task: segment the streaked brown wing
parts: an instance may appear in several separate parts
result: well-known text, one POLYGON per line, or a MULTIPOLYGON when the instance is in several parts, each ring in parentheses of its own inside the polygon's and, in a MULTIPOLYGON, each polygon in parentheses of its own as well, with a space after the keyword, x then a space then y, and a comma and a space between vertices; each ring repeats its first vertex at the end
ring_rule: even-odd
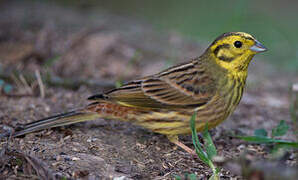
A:
MULTIPOLYGON (((158 78, 165 82, 170 86, 188 97, 191 97, 191 99, 187 98, 183 101, 179 100, 182 105, 187 104, 195 101, 196 103, 205 102, 209 100, 214 94, 216 89, 216 83, 215 81, 205 68, 205 67, 200 64, 199 61, 192 61, 192 62, 179 65, 166 70, 158 74, 158 78)), ((180 102, 175 102, 178 103, 180 102)))
POLYGON ((160 108, 165 106, 161 103, 152 99, 148 96, 146 96, 142 90, 142 82, 145 80, 135 80, 137 81, 132 81, 125 84, 119 88, 114 89, 104 94, 99 94, 92 96, 88 98, 89 100, 100 101, 112 101, 116 103, 128 106, 141 107, 156 108, 160 108))
MULTIPOLYGON (((142 79, 134 81, 129 82, 121 87, 108 92, 104 95, 102 95, 106 100, 113 101, 117 103, 129 106, 145 107, 150 108, 162 108, 193 107, 197 107, 203 104, 207 103, 214 94, 214 88, 209 88, 214 85, 214 81, 207 75, 203 69, 197 68, 195 63, 191 62, 170 68, 156 75, 152 76, 142 79)), ((97 100, 94 98, 88 98, 90 99, 97 100)), ((92 97, 99 97, 98 95, 92 97)))

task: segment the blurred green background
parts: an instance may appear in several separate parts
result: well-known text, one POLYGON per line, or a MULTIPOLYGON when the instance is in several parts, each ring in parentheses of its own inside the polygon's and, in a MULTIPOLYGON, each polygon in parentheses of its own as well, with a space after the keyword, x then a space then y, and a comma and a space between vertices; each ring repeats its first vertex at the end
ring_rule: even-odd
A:
POLYGON ((252 34, 270 50, 261 56, 269 62, 282 70, 288 70, 298 74, 298 37, 297 33, 298 29, 298 1, 290 0, 275 0, 271 1, 267 0, 212 0, 190 0, 186 1, 176 0, 152 0, 148 1, 132 0, 118 1, 120 0, 86 0, 82 1, 65 0, 57 2, 67 5, 76 6, 86 10, 100 8, 118 15, 127 16, 131 16, 138 19, 147 21, 152 24, 158 29, 162 30, 167 29, 173 30, 193 39, 209 44, 214 38, 224 32, 233 31, 244 31, 252 34))

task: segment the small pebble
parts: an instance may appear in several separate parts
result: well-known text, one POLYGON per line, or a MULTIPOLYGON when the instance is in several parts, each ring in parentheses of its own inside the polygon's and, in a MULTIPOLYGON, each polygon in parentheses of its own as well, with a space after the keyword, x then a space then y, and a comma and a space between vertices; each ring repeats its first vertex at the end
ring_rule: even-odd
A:
POLYGON ((243 144, 242 144, 238 146, 237 149, 238 150, 241 152, 245 149, 245 145, 243 144))
POLYGON ((67 136, 62 139, 65 140, 66 140, 71 138, 70 134, 69 136, 68 134, 67 136))
POLYGON ((52 109, 48 106, 46 106, 45 109, 46 112, 50 112, 51 110, 52 109))
POLYGON ((72 160, 73 161, 77 161, 81 159, 77 157, 72 157, 71 161, 72 160))
POLYGON ((56 161, 62 161, 63 157, 62 159, 62 156, 58 155, 57 157, 56 155, 56 161))
POLYGON ((58 153, 61 155, 66 155, 66 153, 62 152, 58 153))
POLYGON ((293 88, 292 86, 293 91, 298 92, 298 82, 297 84, 293 84, 293 88))
POLYGON ((72 151, 77 152, 79 152, 79 149, 78 149, 74 147, 73 146, 72 151))
POLYGON ((40 149, 37 147, 36 147, 32 149, 34 150, 32 151, 39 152, 40 149))
POLYGON ((71 161, 71 158, 67 156, 65 158, 64 156, 64 161, 71 161))
POLYGON ((119 177, 114 177, 113 180, 124 180, 128 178, 125 176, 121 176, 119 177))

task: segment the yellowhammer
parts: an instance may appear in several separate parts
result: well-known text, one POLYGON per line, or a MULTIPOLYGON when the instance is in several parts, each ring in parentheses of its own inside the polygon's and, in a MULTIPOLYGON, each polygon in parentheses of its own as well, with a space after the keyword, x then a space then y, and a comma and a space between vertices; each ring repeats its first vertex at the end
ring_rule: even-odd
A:
POLYGON ((119 88, 113 89, 105 93, 94 95, 88 98, 93 102, 84 108, 39 120, 25 125, 13 134, 14 137, 26 134, 31 132, 53 127, 61 126, 101 118, 115 119, 123 121, 128 121, 141 126, 155 132, 167 135, 169 140, 190 153, 194 152, 193 150, 178 141, 178 134, 190 134, 190 118, 195 111, 197 111, 196 126, 197 131, 202 131, 207 121, 209 128, 214 127, 227 118, 234 110, 238 104, 242 96, 245 85, 247 74, 247 69, 250 62, 255 54, 267 50, 264 46, 252 36, 246 33, 240 32, 229 32, 218 37, 207 49, 201 56, 190 61, 167 69, 157 74, 131 81, 119 88))

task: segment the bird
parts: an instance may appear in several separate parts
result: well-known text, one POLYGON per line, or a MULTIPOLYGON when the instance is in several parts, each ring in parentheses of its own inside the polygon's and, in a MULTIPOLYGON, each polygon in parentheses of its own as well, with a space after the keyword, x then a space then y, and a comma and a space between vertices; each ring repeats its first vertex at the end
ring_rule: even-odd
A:
POLYGON ((86 106, 81 108, 28 123, 16 128, 12 136, 16 137, 40 130, 72 124, 101 118, 117 120, 129 122, 140 126, 153 132, 166 135, 169 141, 191 154, 195 154, 193 150, 179 141, 179 135, 191 133, 190 122, 191 116, 196 112, 195 126, 198 132, 203 131, 207 122, 209 129, 213 128, 229 117, 238 105, 242 97, 248 72, 248 67, 253 57, 258 53, 266 51, 268 49, 251 35, 243 32, 229 32, 221 35, 215 39, 202 55, 191 59, 187 62, 171 67, 155 74, 129 81, 118 88, 112 89, 103 93, 92 95, 87 99, 91 102, 86 106))

